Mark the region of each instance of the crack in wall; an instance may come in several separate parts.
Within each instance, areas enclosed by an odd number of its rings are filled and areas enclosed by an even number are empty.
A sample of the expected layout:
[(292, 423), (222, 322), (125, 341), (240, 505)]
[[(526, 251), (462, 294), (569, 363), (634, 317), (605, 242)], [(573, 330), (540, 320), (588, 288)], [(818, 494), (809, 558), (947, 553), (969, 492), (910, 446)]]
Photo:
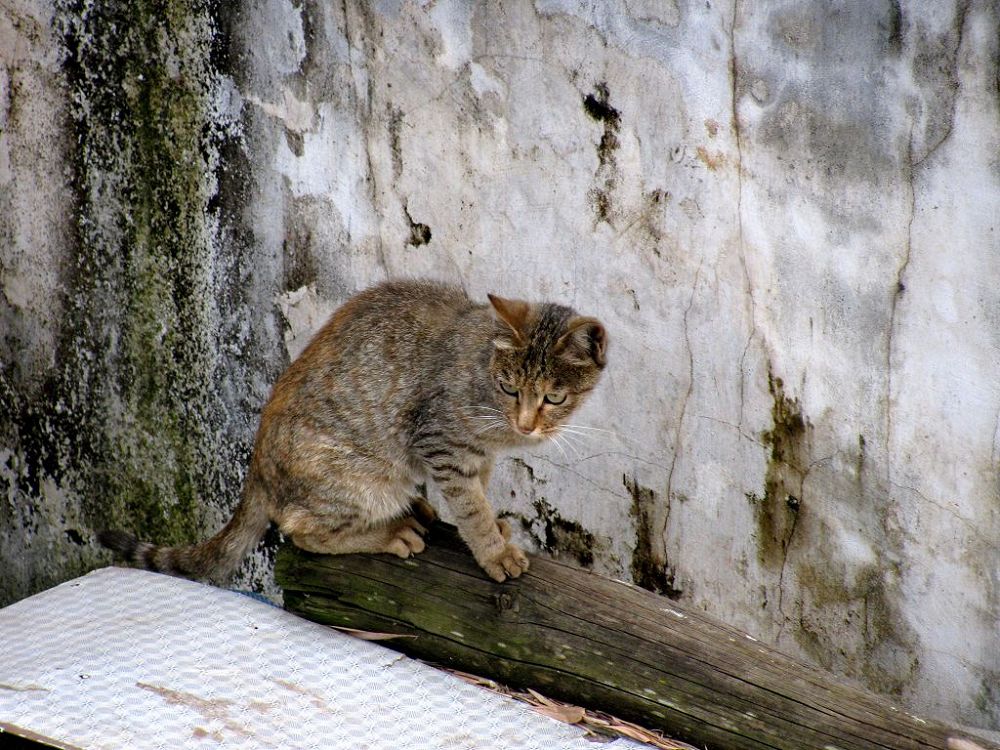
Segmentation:
[[(818, 465), (832, 460), (835, 456), (830, 456), (812, 461), (802, 470), (798, 485), (798, 493), (789, 496), (786, 502), (792, 512), (792, 521), (783, 545), (783, 552), (778, 580), (778, 599), (776, 607), (780, 618), (776, 640), (781, 638), (787, 625), (793, 620), (785, 611), (784, 605), (785, 595), (785, 579), (791, 550), (796, 538), (796, 532), (799, 528), (801, 519), (801, 509), (809, 506), (806, 495), (806, 484), (813, 469)], [(811, 429), (811, 425), (806, 422), (806, 427)], [(801, 597), (799, 602), (801, 606)]]
[(681, 403), (674, 436), (673, 456), (671, 460), (667, 477), (665, 505), (662, 522), (659, 526), (659, 533), (654, 545), (656, 549), (652, 552), (655, 558), (665, 563), (667, 557), (666, 552), (666, 538), (670, 516), (670, 508), (673, 497), (673, 479), (681, 451), (683, 427), (689, 401), (693, 391), (694, 377), (694, 364), (693, 351), (689, 329), (689, 314), (692, 307), (697, 290), (704, 261), (698, 265), (688, 302), (683, 315), (683, 328), (685, 345), (688, 361), (688, 381)]
[[(955, 115), (961, 84), (960, 78), (956, 73), (953, 77), (955, 89), (945, 131), (937, 141), (920, 157), (916, 157), (916, 120), (911, 117), (904, 164), (904, 181), (907, 191), (908, 213), (902, 259), (897, 269), (891, 301), (886, 344), (886, 434), (885, 471), (887, 483), (891, 486), (898, 486), (893, 480), (893, 466), (892, 453), (894, 432), (893, 411), (895, 388), (896, 330), (899, 324), (899, 307), (906, 290), (906, 278), (912, 259), (914, 237), (913, 232), (917, 209), (917, 183), (920, 168), (947, 142), (953, 132)], [(965, 29), (971, 5), (970, 0), (966, 0), (957, 7), (955, 26), (957, 39), (952, 56), (956, 67), (965, 35)]]
[(736, 33), (739, 17), (739, 1), (734, 0), (732, 17), (729, 30), (730, 54), (730, 97), (731, 126), (734, 136), (736, 148), (736, 177), (737, 181), (736, 216), (737, 247), (749, 308), (750, 331), (740, 358), (739, 371), (740, 375), (739, 390), (740, 411), (739, 425), (742, 434), (745, 417), (747, 374), (746, 360), (754, 340), (758, 334), (756, 300), (747, 258), (743, 210), (744, 185), (743, 180), (743, 136), (739, 116), (739, 62), (736, 43)]
[(752, 443), (766, 449), (766, 445), (754, 435), (748, 432), (739, 424), (730, 422), (719, 418), (701, 414), (692, 415), (693, 418), (712, 422), (729, 428), (738, 433), (740, 438)]
[(916, 204), (915, 169), (912, 161), (913, 151), (913, 124), (911, 123), (909, 139), (907, 145), (905, 182), (908, 189), (908, 215), (905, 240), (901, 262), (897, 268), (890, 306), (886, 347), (886, 386), (887, 392), (885, 406), (886, 411), (885, 420), (886, 439), (885, 454), (885, 463), (886, 481), (892, 485), (893, 409), (894, 387), (894, 365), (896, 341), (896, 328), (898, 324), (899, 305), (906, 290), (905, 279), (912, 257), (913, 226), (916, 212)]
[(569, 473), (580, 479), (589, 485), (600, 491), (621, 499), (626, 499), (627, 496), (595, 481), (567, 464), (563, 464), (542, 456), (534, 456), (533, 460), (543, 462)]
[(788, 562), (789, 553), (799, 521), (799, 515), (798, 511), (801, 506), (800, 498), (804, 493), (804, 478), (800, 484), (799, 497), (795, 498), (790, 497), (788, 502), (789, 508), (793, 509), (791, 527), (784, 541), (782, 559), (778, 579), (778, 593), (777, 610), (780, 617), (777, 638), (781, 637), (789, 618), (784, 609), (785, 587), (785, 579)]
[(894, 489), (901, 490), (911, 493), (927, 504), (935, 507), (953, 518), (966, 528), (971, 537), (981, 542), (986, 546), (993, 549), (997, 549), (997, 543), (994, 537), (985, 535), (975, 523), (961, 514), (956, 509), (930, 497), (916, 488), (908, 485), (893, 482), (889, 485)]

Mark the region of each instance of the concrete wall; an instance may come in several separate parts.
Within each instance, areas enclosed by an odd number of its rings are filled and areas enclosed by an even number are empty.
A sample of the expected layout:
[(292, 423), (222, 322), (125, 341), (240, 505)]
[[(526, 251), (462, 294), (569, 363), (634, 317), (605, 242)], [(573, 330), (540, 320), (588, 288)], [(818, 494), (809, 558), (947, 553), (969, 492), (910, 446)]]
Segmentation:
[[(474, 296), (496, 293), (565, 301), (606, 321), (613, 343), (607, 380), (577, 421), (591, 428), (572, 445), (508, 458), (494, 476), (493, 502), (514, 519), (523, 542), (697, 606), (787, 651), (946, 718), (1000, 729), (1000, 579), (1000, 378), (1000, 99), (997, 92), (1000, 3), (983, 0), (900, 2), (449, 2), (262, 0), (214, 9), (179, 0), (107, 10), (102, 3), (13, 0), (0, 11), (0, 596), (9, 601), (108, 561), (94, 544), (94, 530), (114, 521), (163, 540), (184, 540), (218, 527), (236, 500), (258, 412), (272, 381), (327, 313), (352, 292), (384, 277), (427, 275), (458, 281)], [(243, 573), (242, 583), (269, 591), (270, 538)]]

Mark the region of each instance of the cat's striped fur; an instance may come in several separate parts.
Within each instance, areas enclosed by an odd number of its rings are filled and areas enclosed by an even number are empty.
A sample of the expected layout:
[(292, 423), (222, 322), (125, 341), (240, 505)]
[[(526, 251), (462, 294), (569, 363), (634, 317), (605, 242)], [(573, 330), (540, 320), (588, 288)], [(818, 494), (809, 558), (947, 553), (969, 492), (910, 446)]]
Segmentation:
[(529, 566), (526, 556), (509, 539), (509, 528), (495, 516), (485, 494), (496, 453), (529, 444), (553, 435), (596, 384), (605, 365), (607, 334), (597, 319), (579, 316), (569, 307), (490, 297), (490, 304), (473, 304), (459, 288), (431, 282), (388, 282), (356, 295), (340, 308), (278, 380), (263, 411), (242, 498), (231, 520), (218, 534), (203, 543), (184, 547), (159, 547), (118, 531), (101, 533), (101, 541), (135, 563), (152, 569), (218, 580), (228, 578), (273, 522), (299, 547), (321, 553), (386, 552), (405, 557), (423, 550), (423, 524), (435, 513), (417, 494), (417, 486), (431, 478), (449, 503), (462, 536), (483, 569), (497, 581), (520, 575)]

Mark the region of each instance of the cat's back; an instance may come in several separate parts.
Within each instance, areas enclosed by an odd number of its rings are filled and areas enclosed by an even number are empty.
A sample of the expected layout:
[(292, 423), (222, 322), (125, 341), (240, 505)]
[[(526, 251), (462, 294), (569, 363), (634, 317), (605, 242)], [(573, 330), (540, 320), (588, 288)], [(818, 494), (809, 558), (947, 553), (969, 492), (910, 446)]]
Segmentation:
[(395, 364), (402, 366), (414, 364), (413, 359), (429, 348), (433, 349), (435, 341), (450, 336), (458, 321), (484, 306), (474, 304), (458, 286), (423, 279), (385, 282), (358, 293), (337, 309), (286, 374), (293, 379), (310, 373), (342, 371), (346, 368), (352, 371), (371, 370), (365, 374), (372, 376), (380, 366)]
[(403, 280), (384, 282), (361, 292), (350, 299), (341, 309), (349, 312), (350, 316), (361, 319), (373, 316), (376, 320), (393, 313), (404, 317), (395, 323), (405, 323), (408, 319), (425, 325), (436, 320), (445, 321), (476, 306), (469, 299), (462, 289), (454, 285), (430, 280)]
[(359, 337), (368, 340), (409, 339), (415, 335), (432, 335), (437, 331), (452, 325), (457, 317), (476, 307), (459, 287), (441, 282), (422, 280), (387, 281), (357, 294), (335, 312), (326, 327), (332, 335), (343, 337)]

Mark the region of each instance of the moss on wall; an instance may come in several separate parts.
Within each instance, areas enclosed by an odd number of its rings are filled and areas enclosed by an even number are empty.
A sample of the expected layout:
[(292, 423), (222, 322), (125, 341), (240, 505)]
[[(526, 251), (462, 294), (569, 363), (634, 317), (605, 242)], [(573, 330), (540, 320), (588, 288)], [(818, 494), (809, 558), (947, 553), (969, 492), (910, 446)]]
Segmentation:
[(125, 518), (157, 538), (175, 541), (194, 536), (198, 525), (198, 495), (209, 489), (199, 458), (211, 440), (211, 376), (214, 371), (209, 280), (212, 239), (205, 212), (214, 189), (211, 172), (214, 144), (210, 111), (213, 73), (208, 67), (212, 25), (207, 3), (176, 1), (69, 7), (67, 66), (75, 95), (81, 150), (76, 168), (81, 192), (80, 259), (87, 272), (77, 274), (75, 307), (84, 335), (73, 348), (96, 353), (101, 367), (89, 372), (91, 391), (101, 393), (98, 403), (112, 411), (91, 415), (91, 427), (103, 433), (95, 466), (107, 496), (84, 504), (94, 522)]
[[(64, 67), (78, 142), (74, 167), (76, 192), (76, 247), (68, 254), (70, 265), (57, 363), (40, 388), (29, 392), (11, 366), (0, 372), (0, 390), (13, 418), (0, 424), (4, 444), (14, 446), (0, 481), (6, 481), (9, 506), (25, 517), (30, 537), (31, 516), (43, 513), (42, 483), (51, 479), (62, 495), (77, 495), (81, 515), (66, 538), (81, 548), (77, 568), (105, 559), (93, 543), (94, 531), (108, 525), (121, 526), (169, 543), (198, 537), (206, 520), (205, 498), (233, 501), (246, 460), (247, 442), (233, 439), (226, 412), (214, 385), (218, 367), (218, 311), (212, 277), (216, 237), (213, 203), (219, 148), (230, 136), (212, 107), (218, 75), (210, 62), (215, 33), (211, 3), (176, 0), (105, 3), (75, 0), (58, 5), (57, 21), (65, 43)], [(38, 580), (7, 579), (0, 586), (0, 605), (66, 576), (57, 566), (46, 566)], [(67, 521), (56, 517), (42, 519), (36, 544), (59, 547), (50, 527)]]

